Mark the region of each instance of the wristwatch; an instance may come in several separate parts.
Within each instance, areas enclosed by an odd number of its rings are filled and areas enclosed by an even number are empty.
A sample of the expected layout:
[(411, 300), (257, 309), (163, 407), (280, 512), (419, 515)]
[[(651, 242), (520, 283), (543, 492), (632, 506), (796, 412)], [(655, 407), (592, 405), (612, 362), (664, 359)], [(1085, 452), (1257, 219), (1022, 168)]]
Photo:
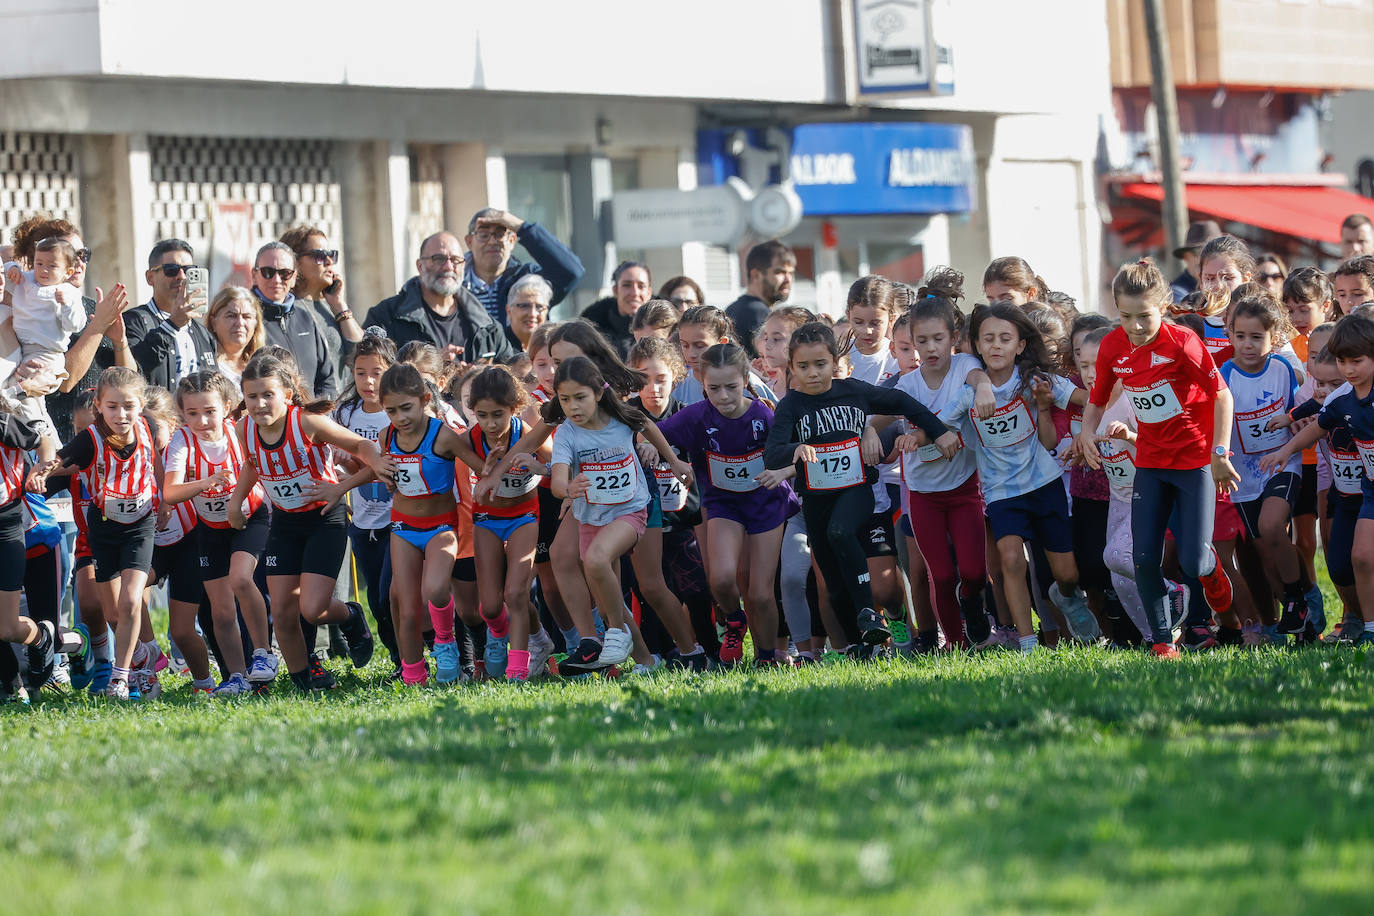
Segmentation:
[(1233, 453), (1225, 446), (1219, 445), (1213, 447), (1212, 452), (1214, 456), (1218, 457), (1227, 458), (1231, 457)]

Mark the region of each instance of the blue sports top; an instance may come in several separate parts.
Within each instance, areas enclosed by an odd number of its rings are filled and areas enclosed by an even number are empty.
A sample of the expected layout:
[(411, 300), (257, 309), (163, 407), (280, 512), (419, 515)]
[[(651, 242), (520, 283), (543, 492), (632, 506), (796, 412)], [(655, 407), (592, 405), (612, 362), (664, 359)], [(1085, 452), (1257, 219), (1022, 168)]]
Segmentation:
[(454, 460), (441, 458), (434, 453), (435, 441), (444, 424), (436, 418), (430, 417), (427, 422), (426, 434), (415, 451), (408, 452), (401, 449), (396, 441), (394, 427), (389, 427), (385, 434), (385, 451), (393, 460), (396, 470), (396, 491), (401, 495), (412, 498), (423, 498), (435, 495), (452, 493), (454, 486)]

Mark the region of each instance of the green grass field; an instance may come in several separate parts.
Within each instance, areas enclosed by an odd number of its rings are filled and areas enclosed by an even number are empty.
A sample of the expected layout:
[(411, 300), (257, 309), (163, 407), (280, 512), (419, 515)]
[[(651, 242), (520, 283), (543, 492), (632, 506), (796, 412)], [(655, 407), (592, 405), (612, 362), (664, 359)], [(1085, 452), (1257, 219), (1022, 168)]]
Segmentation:
[(220, 704), (190, 698), (179, 681), (163, 701), (125, 707), (77, 697), (0, 710), (0, 834), (10, 912), (266, 913), (875, 912), (1013, 911), (1370, 912), (1374, 899), (1374, 652), (1320, 648), (1301, 651), (1224, 651), (1163, 663), (1141, 654), (1084, 650), (835, 665), (801, 671), (659, 674), (633, 680), (409, 690), (383, 685), (380, 661), (359, 677), (336, 666), (345, 689), (313, 699), (289, 693)]

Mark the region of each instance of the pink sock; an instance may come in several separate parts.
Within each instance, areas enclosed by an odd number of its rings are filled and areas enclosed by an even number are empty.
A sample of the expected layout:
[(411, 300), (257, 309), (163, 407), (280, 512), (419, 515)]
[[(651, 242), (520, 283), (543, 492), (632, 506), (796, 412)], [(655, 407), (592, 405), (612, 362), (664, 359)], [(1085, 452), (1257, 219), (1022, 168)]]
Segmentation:
[(428, 671), (426, 663), (422, 660), (414, 663), (402, 662), (402, 682), (407, 685), (423, 685), (428, 679)]
[(487, 625), (492, 635), (498, 638), (502, 638), (508, 635), (509, 631), (509, 619), (504, 607), (497, 618), (484, 618)]
[(530, 654), (527, 650), (509, 650), (508, 655), (506, 678), (510, 680), (528, 678)]
[(431, 601), (428, 605), (429, 616), (433, 626), (436, 641), (446, 643), (455, 642), (454, 605), (454, 599), (450, 596), (447, 604), (442, 607), (437, 607)]

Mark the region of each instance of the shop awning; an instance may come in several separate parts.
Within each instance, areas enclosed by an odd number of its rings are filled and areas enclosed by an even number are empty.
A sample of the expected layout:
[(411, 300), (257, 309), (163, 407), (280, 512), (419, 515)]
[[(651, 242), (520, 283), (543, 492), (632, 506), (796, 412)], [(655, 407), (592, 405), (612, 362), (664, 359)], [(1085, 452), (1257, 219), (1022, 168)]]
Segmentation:
[[(1374, 211), (1374, 200), (1338, 188), (1316, 186), (1231, 185), (1187, 184), (1185, 191), (1189, 213), (1212, 217), (1221, 221), (1242, 223), (1292, 237), (1334, 244), (1340, 243), (1340, 223), (1352, 213)], [(1160, 202), (1163, 196), (1162, 186), (1154, 183), (1132, 182), (1117, 186), (1123, 198)]]

